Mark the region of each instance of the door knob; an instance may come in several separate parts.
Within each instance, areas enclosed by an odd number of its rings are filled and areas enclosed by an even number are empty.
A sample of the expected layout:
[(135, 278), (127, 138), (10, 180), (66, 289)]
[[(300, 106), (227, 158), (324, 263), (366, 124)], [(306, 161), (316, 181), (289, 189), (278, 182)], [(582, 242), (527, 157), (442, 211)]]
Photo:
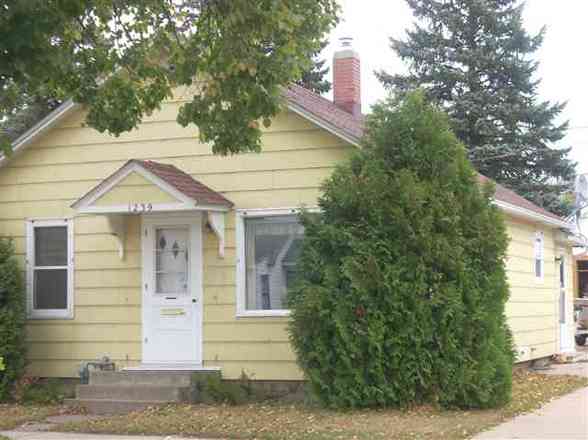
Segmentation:
[(192, 302), (195, 303), (198, 301), (196, 299), (192, 299)]

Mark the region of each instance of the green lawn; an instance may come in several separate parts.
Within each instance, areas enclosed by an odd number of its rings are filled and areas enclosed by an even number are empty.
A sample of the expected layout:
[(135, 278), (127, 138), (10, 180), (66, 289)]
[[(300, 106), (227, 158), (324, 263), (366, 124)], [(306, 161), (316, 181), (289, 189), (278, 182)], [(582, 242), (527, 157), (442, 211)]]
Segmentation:
[(175, 435), (219, 438), (315, 440), (356, 439), (360, 440), (377, 439), (441, 439), (453, 440), (469, 438), (476, 433), (496, 425), (516, 415), (536, 409), (553, 399), (583, 386), (588, 386), (588, 380), (571, 376), (549, 376), (526, 372), (517, 372), (514, 377), (513, 402), (503, 409), (478, 411), (446, 411), (427, 406), (404, 411), (388, 409), (382, 410), (336, 411), (279, 403), (260, 403), (237, 406), (209, 405), (172, 405), (104, 419), (66, 424), (55, 429), (78, 432)]

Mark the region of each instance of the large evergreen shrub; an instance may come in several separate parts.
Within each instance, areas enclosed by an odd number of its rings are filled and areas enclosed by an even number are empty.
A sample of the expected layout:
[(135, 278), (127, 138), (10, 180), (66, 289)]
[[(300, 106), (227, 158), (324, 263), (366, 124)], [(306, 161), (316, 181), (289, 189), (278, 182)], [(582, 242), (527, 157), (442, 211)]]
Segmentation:
[(401, 102), (388, 101), (375, 107), (367, 122), (367, 133), (363, 149), (337, 169), (325, 185), (319, 202), (321, 214), (302, 216), (306, 231), (300, 265), (300, 281), (290, 294), (292, 312), (291, 337), (299, 362), (315, 393), (324, 404), (337, 407), (402, 406), (426, 402), (438, 403), (447, 407), (491, 407), (504, 404), (510, 399), (513, 350), (504, 310), (508, 295), (504, 261), (507, 239), (502, 215), (491, 202), (493, 190), (491, 186), (480, 187), (476, 173), (467, 160), (464, 148), (451, 131), (445, 114), (425, 102), (422, 93), (416, 92)]
[(0, 357), (3, 361), (4, 368), (0, 370), (0, 401), (8, 399), (15, 383), (24, 373), (25, 363), (25, 304), (24, 291), (21, 271), (15, 258), (13, 244), (10, 240), (0, 238)]

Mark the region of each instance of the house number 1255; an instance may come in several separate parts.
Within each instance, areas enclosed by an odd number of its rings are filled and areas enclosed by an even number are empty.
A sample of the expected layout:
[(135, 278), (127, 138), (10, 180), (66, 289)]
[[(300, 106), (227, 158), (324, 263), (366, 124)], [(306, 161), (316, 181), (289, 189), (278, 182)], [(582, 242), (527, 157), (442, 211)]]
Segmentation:
[(147, 213), (152, 211), (153, 207), (151, 203), (146, 204), (144, 203), (129, 203), (128, 207), (128, 211), (131, 213)]

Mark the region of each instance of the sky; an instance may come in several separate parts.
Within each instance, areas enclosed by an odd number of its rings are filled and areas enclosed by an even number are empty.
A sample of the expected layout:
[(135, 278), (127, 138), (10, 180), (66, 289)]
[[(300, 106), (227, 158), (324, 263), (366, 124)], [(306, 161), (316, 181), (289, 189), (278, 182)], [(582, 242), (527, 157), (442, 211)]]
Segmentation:
[[(537, 76), (541, 81), (539, 88), (539, 99), (555, 102), (567, 101), (567, 106), (562, 115), (561, 121), (569, 120), (570, 128), (567, 137), (557, 146), (562, 147), (572, 147), (571, 158), (578, 162), (577, 172), (588, 173), (588, 52), (585, 47), (588, 42), (588, 0), (527, 0), (524, 15), (525, 29), (534, 35), (545, 24), (547, 31), (543, 45), (535, 55), (536, 60), (540, 63)], [(354, 47), (361, 56), (362, 108), (365, 113), (371, 104), (387, 95), (375, 76), (373, 71), (402, 72), (407, 69), (403, 63), (389, 47), (389, 37), (403, 38), (406, 28), (410, 28), (414, 20), (410, 9), (404, 0), (339, 0), (342, 7), (342, 21), (331, 33), (328, 45), (321, 55), (330, 63), (333, 52), (339, 47), (338, 38), (351, 35), (354, 39)]]

